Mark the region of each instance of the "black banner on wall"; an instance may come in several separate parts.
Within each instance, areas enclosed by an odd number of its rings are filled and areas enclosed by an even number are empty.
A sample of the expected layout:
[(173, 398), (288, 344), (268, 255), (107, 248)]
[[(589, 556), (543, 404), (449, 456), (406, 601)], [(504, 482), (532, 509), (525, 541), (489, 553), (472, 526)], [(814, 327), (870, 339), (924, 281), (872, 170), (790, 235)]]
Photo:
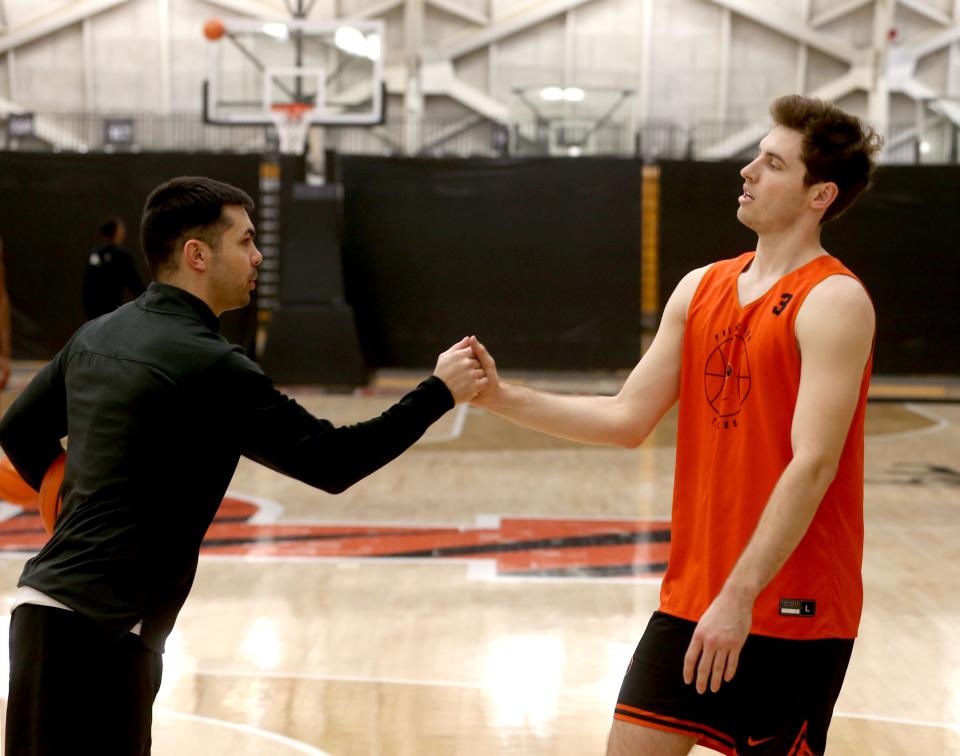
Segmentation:
[(633, 367), (639, 357), (639, 332), (641, 163), (608, 159), (489, 160), (485, 159), (428, 160), (341, 156), (337, 174), (345, 189), (344, 224), (344, 262), (347, 299), (354, 307), (368, 363), (376, 366), (432, 366), (438, 352), (463, 336), (475, 333), (489, 346), (502, 367), (533, 369), (612, 369)]
[[(960, 374), (960, 351), (956, 331), (960, 316), (960, 256), (957, 252), (960, 227), (956, 188), (960, 182), (960, 169), (948, 166), (882, 166), (876, 184), (847, 214), (823, 227), (822, 245), (849, 267), (864, 282), (876, 306), (878, 335), (874, 372), (878, 374)], [(736, 220), (737, 198), (742, 190), (741, 163), (698, 163), (665, 161), (661, 166), (661, 303), (665, 301), (682, 276), (693, 268), (755, 248), (756, 236)]]
[[(15, 359), (48, 359), (85, 320), (80, 297), (83, 272), (90, 248), (97, 243), (97, 227), (106, 216), (119, 215), (127, 226), (126, 246), (133, 251), (144, 281), (150, 280), (139, 247), (139, 222), (145, 198), (155, 186), (177, 175), (204, 175), (239, 186), (257, 200), (260, 158), (256, 155), (170, 154), (48, 154), (8, 152), (0, 154), (0, 236), (4, 242), (7, 284), (13, 311), (13, 350)], [(221, 332), (229, 339), (247, 348), (253, 333), (255, 311), (250, 307), (223, 316)]]

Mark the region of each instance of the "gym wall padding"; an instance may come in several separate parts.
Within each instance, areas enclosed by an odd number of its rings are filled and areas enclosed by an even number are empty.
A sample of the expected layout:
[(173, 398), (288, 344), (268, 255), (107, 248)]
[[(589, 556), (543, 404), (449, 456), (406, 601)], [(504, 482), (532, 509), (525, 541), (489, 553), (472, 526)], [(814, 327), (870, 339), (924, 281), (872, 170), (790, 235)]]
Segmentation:
[[(847, 265), (864, 283), (874, 301), (877, 314), (877, 339), (874, 373), (887, 375), (960, 374), (957, 326), (960, 320), (960, 215), (957, 188), (960, 184), (960, 168), (947, 166), (881, 166), (875, 186), (842, 217), (825, 225), (821, 239), (825, 248)], [(665, 301), (681, 277), (690, 269), (755, 248), (756, 236), (736, 220), (737, 199), (743, 187), (739, 162), (703, 163), (670, 160), (661, 164), (661, 303)]]
[[(97, 229), (104, 216), (119, 215), (127, 225), (126, 247), (132, 250), (146, 282), (149, 278), (139, 245), (139, 221), (148, 192), (164, 181), (177, 175), (206, 175), (240, 187), (258, 200), (260, 156), (196, 153), (67, 154), (0, 152), (0, 235), (4, 243), (8, 293), (12, 302), (13, 356), (20, 359), (49, 359), (84, 320), (81, 299), (81, 283), (88, 251), (97, 241)], [(221, 332), (232, 341), (249, 348), (253, 332), (253, 308), (224, 314)]]
[(503, 368), (584, 370), (631, 368), (639, 358), (640, 280), (641, 165), (638, 161), (610, 159), (418, 159), (342, 156), (336, 172), (344, 187), (344, 264), (347, 300), (354, 308), (367, 361), (374, 366), (430, 367), (438, 352), (463, 336), (476, 333), (489, 347)]

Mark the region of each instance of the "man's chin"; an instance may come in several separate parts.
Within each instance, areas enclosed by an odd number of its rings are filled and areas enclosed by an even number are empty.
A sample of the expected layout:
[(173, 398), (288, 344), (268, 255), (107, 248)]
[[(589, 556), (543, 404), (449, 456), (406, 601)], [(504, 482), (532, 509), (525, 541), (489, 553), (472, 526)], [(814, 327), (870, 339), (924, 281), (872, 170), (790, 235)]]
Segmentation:
[(743, 206), (740, 206), (737, 211), (737, 218), (740, 223), (753, 231), (758, 232), (758, 230), (755, 226), (753, 221), (749, 218), (749, 213), (745, 212)]
[(251, 298), (249, 294), (247, 294), (242, 301), (238, 301), (232, 304), (225, 309), (224, 312), (234, 310), (241, 309), (245, 307), (250, 304)]

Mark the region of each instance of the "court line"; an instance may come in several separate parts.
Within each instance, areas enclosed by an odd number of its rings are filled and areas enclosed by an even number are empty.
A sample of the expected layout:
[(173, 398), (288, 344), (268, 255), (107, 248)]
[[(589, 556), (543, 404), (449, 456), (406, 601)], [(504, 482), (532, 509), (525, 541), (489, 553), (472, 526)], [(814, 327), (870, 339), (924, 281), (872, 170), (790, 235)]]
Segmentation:
[(154, 713), (163, 715), (237, 731), (249, 735), (273, 741), (292, 748), (298, 752), (314, 756), (331, 756), (327, 753), (300, 741), (266, 730), (249, 725), (241, 724), (219, 719), (181, 712), (166, 708), (156, 707)]
[[(430, 687), (448, 687), (483, 691), (491, 689), (487, 684), (455, 681), (411, 679), (355, 675), (325, 675), (315, 674), (253, 671), (247, 672), (231, 670), (211, 670), (197, 669), (190, 672), (184, 672), (183, 677), (192, 674), (213, 677), (257, 678), (262, 677), (278, 679), (299, 679), (323, 682), (351, 682), (375, 684), (385, 684)], [(837, 711), (832, 715), (835, 717), (893, 724), (951, 730), (960, 735), (960, 723), (939, 722), (874, 714), (865, 714)]]
[(883, 715), (872, 715), (843, 712), (834, 712), (833, 716), (842, 718), (881, 722), (886, 723), (925, 727), (931, 728), (953, 730), (960, 736), (960, 722), (955, 723), (945, 722), (937, 722), (926, 720), (920, 720), (896, 717), (891, 717)]
[[(201, 554), (199, 561), (286, 564), (311, 564), (324, 563), (347, 567), (397, 565), (466, 566), (468, 570), (467, 580), (498, 582), (502, 584), (536, 583), (541, 584), (568, 585), (583, 583), (619, 585), (660, 584), (662, 577), (635, 576), (623, 577), (554, 577), (499, 575), (495, 574), (496, 560), (490, 559), (415, 557), (358, 557), (312, 556), (227, 555)], [(24, 556), (30, 556), (25, 552), (11, 552)]]
[(900, 405), (911, 412), (927, 419), (935, 424), (931, 426), (914, 430), (867, 435), (865, 439), (892, 440), (917, 437), (942, 431), (952, 425), (949, 421), (934, 413), (914, 403), (907, 402)]
[(467, 403), (462, 403), (455, 408), (452, 428), (447, 434), (424, 437), (420, 443), (427, 445), (453, 442), (461, 437), (466, 422), (466, 418), (469, 406)]
[(321, 682), (349, 682), (373, 684), (386, 684), (431, 687), (448, 687), (476, 690), (487, 690), (488, 686), (484, 684), (459, 681), (396, 678), (359, 675), (327, 675), (292, 672), (270, 672), (258, 670), (253, 670), (248, 672), (233, 670), (207, 670), (200, 668), (193, 670), (185, 670), (179, 674), (183, 678), (191, 674), (213, 677), (293, 679)]

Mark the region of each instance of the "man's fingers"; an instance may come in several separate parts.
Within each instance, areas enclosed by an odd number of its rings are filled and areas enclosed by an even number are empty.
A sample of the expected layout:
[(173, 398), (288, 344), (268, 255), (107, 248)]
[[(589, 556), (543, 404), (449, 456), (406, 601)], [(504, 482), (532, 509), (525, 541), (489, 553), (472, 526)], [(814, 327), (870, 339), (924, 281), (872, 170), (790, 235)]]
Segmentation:
[(724, 679), (727, 683), (733, 679), (737, 669), (739, 656), (739, 649), (733, 649), (727, 658), (726, 669), (724, 676)]
[(472, 346), (474, 353), (481, 364), (487, 370), (492, 369), (495, 365), (493, 359), (481, 342), (474, 336), (470, 339), (471, 348)]
[(702, 650), (702, 644), (700, 640), (694, 637), (691, 642), (684, 658), (683, 673), (683, 679), (686, 684), (692, 684), (697, 663)]
[(715, 693), (719, 691), (720, 687), (722, 681), (727, 660), (727, 652), (721, 649), (716, 652), (713, 662), (710, 677), (710, 690)]
[(710, 647), (705, 645), (701, 654), (698, 666), (697, 665), (696, 688), (699, 693), (704, 693), (707, 688), (714, 661), (716, 650)]

